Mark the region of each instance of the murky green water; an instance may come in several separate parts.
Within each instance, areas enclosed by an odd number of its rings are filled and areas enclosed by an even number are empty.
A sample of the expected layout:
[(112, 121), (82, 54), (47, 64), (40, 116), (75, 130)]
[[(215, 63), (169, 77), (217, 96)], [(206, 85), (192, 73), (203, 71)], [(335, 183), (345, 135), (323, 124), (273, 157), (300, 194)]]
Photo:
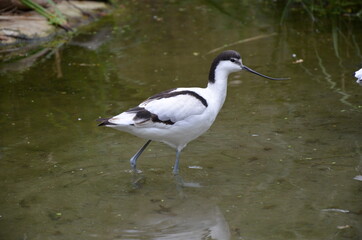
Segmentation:
[[(291, 18), (280, 26), (280, 10), (268, 5), (252, 5), (229, 2), (218, 4), (211, 1), (185, 1), (179, 2), (136, 4), (125, 5), (121, 11), (86, 28), (69, 43), (65, 44), (54, 53), (40, 58), (33, 64), (19, 63), (2, 66), (0, 86), (1, 103), (0, 196), (0, 239), (270, 239), (362, 239), (362, 182), (353, 178), (362, 174), (362, 88), (355, 83), (354, 72), (362, 66), (362, 22), (332, 23), (320, 28), (302, 17)], [(227, 100), (214, 125), (207, 133), (188, 145), (181, 155), (181, 174), (184, 180), (202, 187), (178, 189), (171, 173), (175, 155), (174, 150), (160, 143), (153, 142), (139, 160), (139, 168), (143, 170), (144, 179), (132, 186), (133, 176), (129, 171), (129, 159), (145, 141), (111, 129), (97, 127), (96, 118), (111, 116), (136, 105), (147, 97), (160, 91), (179, 86), (205, 86), (210, 62), (225, 44), (233, 44), (230, 48), (242, 53), (244, 64), (260, 72), (275, 77), (292, 77), (288, 82), (271, 82), (244, 72), (230, 76)], [(250, 41), (239, 42), (254, 37), (261, 37)], [(207, 53), (219, 48), (215, 53)]]

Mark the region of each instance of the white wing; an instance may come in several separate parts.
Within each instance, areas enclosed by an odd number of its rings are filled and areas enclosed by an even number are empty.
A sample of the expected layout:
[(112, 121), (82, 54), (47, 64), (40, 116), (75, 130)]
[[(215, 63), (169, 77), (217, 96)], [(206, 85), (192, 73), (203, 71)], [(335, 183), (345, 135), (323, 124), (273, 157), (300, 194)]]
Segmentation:
[(201, 95), (197, 93), (197, 88), (182, 88), (178, 89), (174, 89), (162, 92), (151, 97), (141, 103), (138, 107), (132, 108), (118, 115), (104, 121), (99, 125), (106, 125), (110, 127), (125, 126), (133, 125), (139, 127), (155, 127), (166, 128), (191, 116), (202, 114), (208, 106), (207, 102)]
[(144, 108), (148, 111), (158, 116), (161, 121), (165, 121), (169, 120), (175, 123), (179, 121), (183, 120), (189, 116), (202, 114), (205, 110), (207, 106), (206, 100), (197, 94), (200, 98), (196, 97), (196, 92), (192, 96), (191, 91), (173, 91), (166, 95), (161, 96), (158, 98), (156, 94), (155, 97), (152, 97), (140, 104), (139, 107)]

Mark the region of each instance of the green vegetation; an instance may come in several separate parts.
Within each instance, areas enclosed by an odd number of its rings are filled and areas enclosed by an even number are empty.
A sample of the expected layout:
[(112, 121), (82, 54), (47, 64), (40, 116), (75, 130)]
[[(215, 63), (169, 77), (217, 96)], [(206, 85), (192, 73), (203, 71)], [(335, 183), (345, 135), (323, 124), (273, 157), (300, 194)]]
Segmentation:
[(53, 13), (48, 10), (44, 8), (38, 4), (30, 0), (21, 0), (22, 3), (27, 6), (33, 9), (41, 15), (48, 19), (48, 20), (50, 23), (60, 27), (68, 31), (72, 30), (71, 29), (68, 25), (66, 19), (56, 7), (54, 2), (51, 0), (47, 0), (50, 5), (55, 9)]
[(297, 0), (282, 0), (277, 3), (285, 6), (282, 14), (281, 23), (285, 20), (288, 14), (292, 12), (304, 12), (309, 16), (311, 20), (315, 21), (320, 18), (332, 18), (341, 16), (344, 17), (355, 17), (361, 19), (362, 17), (362, 2), (359, 0)]

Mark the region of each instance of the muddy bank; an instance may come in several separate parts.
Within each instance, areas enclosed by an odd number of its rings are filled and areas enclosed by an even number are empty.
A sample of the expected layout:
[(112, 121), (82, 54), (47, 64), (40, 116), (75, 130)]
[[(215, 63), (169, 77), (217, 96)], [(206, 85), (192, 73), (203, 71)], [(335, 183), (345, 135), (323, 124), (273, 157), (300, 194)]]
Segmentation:
[(110, 5), (103, 2), (89, 1), (58, 1), (52, 5), (39, 3), (40, 9), (35, 10), (23, 9), (27, 6), (20, 7), (15, 0), (8, 0), (14, 3), (6, 6), (0, 6), (3, 10), (0, 14), (0, 60), (5, 61), (23, 55), (33, 49), (40, 44), (48, 41), (61, 34), (67, 35), (75, 31), (77, 27), (84, 25), (98, 18), (108, 14), (111, 9)]

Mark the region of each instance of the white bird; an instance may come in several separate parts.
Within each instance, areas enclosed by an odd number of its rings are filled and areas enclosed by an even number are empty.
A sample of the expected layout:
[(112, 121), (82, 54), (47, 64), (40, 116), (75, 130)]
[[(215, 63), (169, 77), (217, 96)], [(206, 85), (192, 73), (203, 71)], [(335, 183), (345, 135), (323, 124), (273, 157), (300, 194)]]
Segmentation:
[(246, 70), (257, 75), (273, 80), (283, 80), (286, 78), (272, 78), (261, 74), (243, 65), (240, 55), (237, 51), (229, 50), (221, 53), (215, 58), (211, 65), (209, 73), (209, 80), (206, 88), (190, 87), (192, 88), (178, 88), (167, 90), (150, 97), (137, 106), (111, 118), (105, 119), (99, 119), (103, 122), (98, 126), (105, 126), (129, 133), (148, 140), (130, 160), (131, 168), (137, 173), (136, 164), (138, 158), (147, 147), (151, 141), (157, 141), (162, 142), (176, 149), (176, 160), (173, 169), (173, 174), (177, 175), (179, 171), (179, 161), (181, 152), (189, 142), (195, 139), (204, 133), (211, 127), (225, 100), (227, 92), (227, 80), (230, 73)]
[(360, 85), (362, 86), (362, 67), (361, 69), (355, 72), (355, 77), (357, 78), (356, 82)]

